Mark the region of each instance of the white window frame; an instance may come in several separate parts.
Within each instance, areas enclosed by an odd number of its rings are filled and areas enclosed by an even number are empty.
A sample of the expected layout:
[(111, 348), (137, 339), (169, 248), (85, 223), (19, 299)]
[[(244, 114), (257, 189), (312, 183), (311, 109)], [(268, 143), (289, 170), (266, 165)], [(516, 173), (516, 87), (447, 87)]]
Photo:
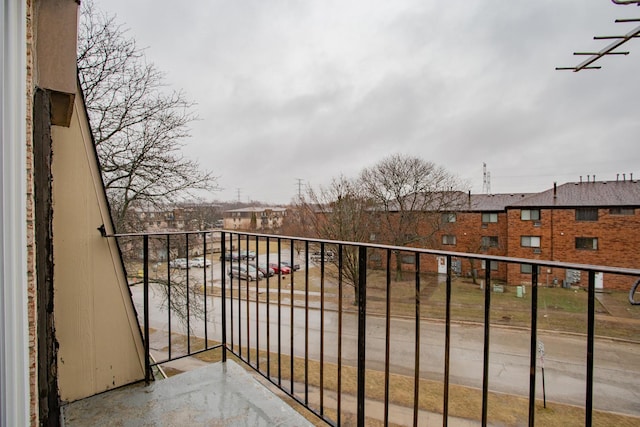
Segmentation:
[(442, 238), (442, 244), (445, 245), (456, 245), (457, 241), (457, 239), (455, 235), (443, 235)]
[[(494, 212), (485, 212), (481, 214), (482, 222), (483, 223), (497, 223), (498, 221), (498, 213)], [(488, 220), (485, 219), (488, 218)]]
[[(526, 221), (540, 221), (541, 214), (539, 209), (522, 209), (521, 212), (521, 220)], [(537, 218), (533, 217), (537, 215)], [(535, 213), (535, 215), (531, 214)]]
[[(499, 236), (481, 236), (481, 247), (484, 248), (498, 247), (499, 245)], [(486, 245), (484, 244), (486, 238), (488, 244)]]
[(30, 425), (29, 352), (29, 336), (27, 306), (27, 258), (26, 201), (27, 187), (26, 164), (26, 14), (25, 1), (3, 0), (0, 9), (0, 22), (4, 23), (0, 43), (0, 219), (0, 234), (4, 243), (0, 246), (0, 313), (0, 393), (0, 425)]
[(442, 223), (455, 223), (457, 220), (457, 216), (455, 212), (447, 212), (442, 214)]
[[(520, 273), (523, 274), (531, 274), (533, 273), (533, 269), (531, 264), (520, 264)], [(537, 266), (538, 275), (539, 274), (541, 273), (541, 266)]]
[[(496, 271), (499, 269), (499, 265), (498, 261), (492, 260), (490, 262), (490, 267), (491, 271)], [(486, 260), (482, 260), (481, 263), (481, 268), (482, 270), (486, 270)]]
[(540, 248), (541, 242), (541, 237), (539, 236), (521, 236), (521, 247), (523, 247)]

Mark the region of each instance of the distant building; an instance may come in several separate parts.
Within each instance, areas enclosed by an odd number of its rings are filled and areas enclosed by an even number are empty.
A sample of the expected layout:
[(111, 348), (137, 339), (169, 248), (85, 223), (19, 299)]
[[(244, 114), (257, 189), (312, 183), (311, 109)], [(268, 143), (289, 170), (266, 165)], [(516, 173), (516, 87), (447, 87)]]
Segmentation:
[(215, 204), (181, 204), (177, 206), (162, 208), (158, 208), (153, 206), (143, 207), (136, 207), (133, 211), (137, 224), (135, 229), (148, 232), (183, 231), (207, 230), (221, 227), (220, 210), (220, 206)]
[[(458, 252), (484, 253), (491, 255), (612, 266), (624, 268), (638, 268), (640, 264), (640, 253), (634, 249), (636, 242), (640, 241), (640, 181), (624, 179), (613, 181), (585, 181), (565, 183), (540, 193), (481, 195), (467, 195), (467, 204), (459, 203), (455, 211), (442, 213), (440, 228), (436, 238), (438, 248)], [(510, 284), (531, 283), (531, 265), (502, 264), (494, 261), (489, 267), (492, 271), (492, 277), (505, 280)], [(539, 271), (538, 282), (544, 284), (585, 285), (587, 279), (574, 270), (562, 270), (549, 268)], [(628, 277), (596, 274), (596, 288), (608, 288), (629, 289)], [(463, 265), (453, 259), (454, 270), (463, 275), (476, 274), (481, 278), (487, 266), (482, 261), (474, 265)], [(440, 259), (433, 265), (425, 267), (429, 271), (446, 272), (446, 260)]]
[(279, 230), (287, 213), (287, 209), (282, 207), (248, 207), (238, 209), (228, 210), (223, 213), (224, 228), (232, 230), (261, 231), (275, 231)]

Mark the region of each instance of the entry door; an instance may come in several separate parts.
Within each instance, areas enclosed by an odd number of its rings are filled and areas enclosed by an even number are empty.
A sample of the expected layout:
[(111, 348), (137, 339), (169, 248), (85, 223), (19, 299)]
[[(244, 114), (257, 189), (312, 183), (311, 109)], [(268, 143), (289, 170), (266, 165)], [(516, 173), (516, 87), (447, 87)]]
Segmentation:
[(602, 289), (604, 288), (603, 273), (601, 272), (596, 272), (595, 275), (595, 289)]
[(440, 256), (441, 257), (437, 257), (438, 267), (438, 274), (446, 274), (447, 272), (447, 261), (446, 257)]

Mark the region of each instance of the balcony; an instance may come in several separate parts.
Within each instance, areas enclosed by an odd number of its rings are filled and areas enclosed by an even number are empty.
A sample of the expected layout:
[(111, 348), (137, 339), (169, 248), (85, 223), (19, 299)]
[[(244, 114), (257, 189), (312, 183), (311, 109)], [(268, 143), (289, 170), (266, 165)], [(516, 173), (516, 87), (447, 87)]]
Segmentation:
[[(620, 301), (620, 292), (606, 290), (607, 283), (628, 283), (629, 289), (640, 276), (640, 270), (378, 245), (223, 231), (182, 233), (110, 235), (119, 240), (129, 272), (137, 273), (130, 286), (143, 333), (146, 355), (146, 384), (134, 385), (75, 402), (64, 408), (65, 425), (72, 427), (103, 424), (150, 425), (305, 425), (567, 425), (637, 425), (640, 421), (636, 383), (640, 375), (640, 313), (635, 306)], [(262, 279), (250, 281), (227, 275), (231, 263), (242, 263), (247, 270), (265, 270)], [(212, 262), (209, 268), (190, 266), (190, 260), (203, 254)], [(171, 259), (186, 258), (186, 268), (171, 268)], [(477, 273), (479, 265), (498, 266)], [(269, 264), (280, 270), (269, 276)], [(283, 264), (300, 265), (288, 271)], [(255, 250), (254, 259), (242, 255)], [(163, 380), (161, 372), (175, 374)]]

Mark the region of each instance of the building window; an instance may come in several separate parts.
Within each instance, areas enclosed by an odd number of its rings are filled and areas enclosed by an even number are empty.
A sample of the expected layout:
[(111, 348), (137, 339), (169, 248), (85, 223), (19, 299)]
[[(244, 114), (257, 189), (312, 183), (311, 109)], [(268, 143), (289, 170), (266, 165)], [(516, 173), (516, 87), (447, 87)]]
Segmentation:
[(635, 209), (633, 208), (627, 208), (619, 207), (617, 208), (611, 208), (608, 212), (612, 215), (634, 215), (635, 213)]
[(540, 246), (540, 237), (538, 236), (521, 236), (521, 245), (522, 247), (526, 247), (539, 248)]
[(442, 223), (455, 223), (456, 221), (456, 213), (443, 213), (442, 216)]
[(445, 245), (456, 245), (456, 236), (454, 235), (443, 235), (442, 238), (442, 244)]
[(369, 257), (370, 261), (381, 261), (382, 259), (382, 255), (381, 257), (380, 253), (371, 253)]
[(521, 210), (521, 220), (530, 221), (539, 221), (540, 219), (540, 210), (538, 209), (525, 209)]
[[(492, 261), (494, 260), (490, 261), (490, 269), (493, 271), (497, 271), (498, 269), (498, 261)], [(486, 261), (484, 260), (482, 260), (481, 267), (481, 269), (485, 270), (486, 268)]]
[[(532, 266), (531, 264), (520, 264), (520, 272), (523, 274), (532, 274), (533, 271)], [(539, 275), (541, 271), (541, 267), (537, 266), (537, 271)]]
[(597, 250), (598, 248), (598, 239), (594, 237), (576, 237), (575, 240), (575, 248), (581, 250)]
[(496, 213), (482, 213), (482, 223), (497, 223), (498, 221), (498, 214)]
[(371, 241), (376, 241), (376, 235), (375, 233), (371, 233), (369, 239)]
[(407, 264), (415, 264), (415, 256), (413, 255), (403, 255), (401, 258), (402, 263)]
[(481, 239), (481, 244), (482, 248), (497, 247), (498, 247), (498, 236), (482, 236)]
[(598, 219), (598, 209), (596, 208), (579, 208), (581, 209), (576, 209), (575, 214), (575, 216), (577, 221), (597, 221)]

